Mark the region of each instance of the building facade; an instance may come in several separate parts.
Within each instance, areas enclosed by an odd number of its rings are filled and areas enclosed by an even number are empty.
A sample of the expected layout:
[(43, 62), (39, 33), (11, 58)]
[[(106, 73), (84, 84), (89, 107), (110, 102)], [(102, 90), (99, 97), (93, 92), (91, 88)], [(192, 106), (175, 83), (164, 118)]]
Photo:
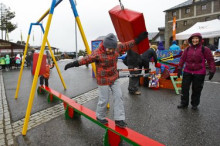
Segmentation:
[(159, 27), (158, 30), (159, 31), (156, 36), (152, 38), (151, 44), (158, 45), (159, 42), (162, 42), (164, 45), (165, 41), (164, 37), (165, 35), (164, 36), (165, 28), (166, 27)]
[[(220, 0), (189, 0), (185, 2), (164, 11), (166, 13), (165, 16), (165, 46), (167, 49), (171, 45), (172, 39), (173, 19), (174, 15), (176, 18), (176, 33), (182, 32), (183, 31), (189, 28), (198, 22), (202, 22), (211, 20), (216, 19), (220, 19)], [(208, 38), (210, 39), (205, 39), (205, 45), (212, 44), (217, 45), (218, 43), (218, 38)], [(178, 41), (178, 44), (181, 45), (183, 41)]]

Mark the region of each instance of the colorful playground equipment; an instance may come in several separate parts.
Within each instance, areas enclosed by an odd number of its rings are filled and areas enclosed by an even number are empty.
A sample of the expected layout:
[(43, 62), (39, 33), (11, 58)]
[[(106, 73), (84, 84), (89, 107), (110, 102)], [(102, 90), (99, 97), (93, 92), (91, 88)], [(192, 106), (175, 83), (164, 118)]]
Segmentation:
[(171, 73), (170, 76), (173, 86), (173, 87), (175, 90), (176, 94), (180, 94), (179, 91), (180, 89), (181, 91), (182, 78), (178, 78), (177, 73)]
[(129, 128), (125, 128), (125, 129), (117, 127), (115, 124), (115, 122), (107, 118), (108, 122), (108, 124), (104, 125), (100, 123), (96, 120), (96, 116), (95, 112), (77, 103), (73, 100), (50, 88), (45, 86), (39, 86), (38, 88), (38, 92), (39, 94), (48, 93), (48, 102), (51, 102), (57, 100), (63, 102), (64, 107), (65, 111), (65, 115), (66, 119), (70, 119), (77, 118), (81, 115), (90, 120), (94, 123), (98, 125), (106, 130), (103, 144), (106, 146), (116, 146), (120, 145), (121, 141), (123, 140), (130, 144), (138, 146), (138, 145), (143, 146), (163, 146), (163, 144), (151, 139), (150, 138), (139, 133)]
[(163, 50), (158, 52), (158, 60), (160, 63), (165, 65), (169, 67), (168, 72), (167, 71), (162, 74), (165, 74), (164, 77), (160, 78), (159, 80), (160, 88), (173, 89), (175, 90), (176, 94), (179, 94), (179, 90), (181, 90), (181, 88), (182, 78), (178, 78), (177, 75), (177, 69), (182, 52), (180, 51), (175, 51)]
[[(22, 62), (22, 63), (18, 80), (17, 87), (15, 95), (15, 99), (17, 99), (20, 85), (22, 74), (23, 70), (24, 62), (27, 52), (28, 44), (30, 37), (31, 30), (33, 25), (39, 25), (41, 28), (44, 35), (40, 51), (37, 63), (37, 65), (34, 77), (30, 94), (24, 123), (22, 133), (24, 135), (26, 135), (28, 124), (32, 107), (34, 98), (34, 95), (36, 90), (37, 82), (40, 70), (44, 51), (46, 43), (48, 44), (49, 50), (56, 67), (59, 75), (64, 87), (65, 90), (66, 88), (66, 86), (62, 77), (56, 61), (52, 51), (51, 47), (47, 38), (48, 38), (48, 35), (51, 22), (53, 13), (56, 6), (62, 2), (62, 0), (52, 0), (51, 6), (40, 18), (37, 22), (38, 23), (31, 23), (30, 28), (28, 34), (27, 40), (24, 53), (24, 58)], [(69, 0), (79, 29), (85, 46), (88, 54), (91, 54), (91, 52), (89, 48), (88, 43), (85, 36), (79, 17), (76, 9), (75, 4), (73, 0)], [(47, 20), (45, 32), (44, 31), (42, 24), (40, 23), (48, 14), (48, 20)], [(94, 72), (96, 72), (94, 63), (93, 62), (92, 67)]]

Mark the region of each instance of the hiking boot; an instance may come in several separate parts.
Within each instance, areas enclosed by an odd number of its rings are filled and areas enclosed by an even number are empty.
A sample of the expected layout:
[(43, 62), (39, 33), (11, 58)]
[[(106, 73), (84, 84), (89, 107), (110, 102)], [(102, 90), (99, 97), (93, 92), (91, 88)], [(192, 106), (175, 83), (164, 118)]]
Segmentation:
[(134, 95), (140, 95), (142, 93), (140, 91), (136, 91), (135, 93), (134, 91)]
[(192, 106), (191, 110), (192, 109), (193, 110), (197, 110), (199, 108), (196, 106)]
[(183, 109), (189, 107), (186, 105), (181, 104), (176, 107), (179, 109)]
[(100, 121), (100, 123), (105, 125), (106, 123), (107, 125), (108, 121), (107, 119), (102, 119), (104, 120), (97, 118), (96, 118), (99, 123)]
[(130, 94), (135, 95), (140, 95), (142, 93), (140, 91), (132, 92), (129, 91)]
[(123, 120), (116, 120), (115, 122), (116, 126), (120, 127), (121, 128), (125, 128), (127, 126), (127, 122), (126, 124)]

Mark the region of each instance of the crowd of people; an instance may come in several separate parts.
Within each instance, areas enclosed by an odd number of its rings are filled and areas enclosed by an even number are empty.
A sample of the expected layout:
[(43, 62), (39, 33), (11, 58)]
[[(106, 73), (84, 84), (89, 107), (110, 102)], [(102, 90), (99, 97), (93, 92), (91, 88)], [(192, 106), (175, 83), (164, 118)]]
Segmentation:
[[(15, 69), (13, 68), (17, 69), (20, 68), (22, 62), (23, 56), (22, 54), (16, 54), (15, 56), (11, 56), (11, 58), (9, 54), (7, 54), (1, 57), (0, 58), (0, 63), (1, 69), (8, 71), (11, 69)], [(33, 52), (29, 52), (26, 57), (25, 60), (25, 66), (29, 67), (30, 65), (31, 67), (31, 63), (33, 59)]]
[[(18, 54), (14, 57), (9, 57), (8, 53), (7, 55), (0, 57), (0, 61), (1, 69), (7, 71), (14, 68), (16, 69), (20, 68), (22, 61), (23, 58), (21, 54)], [(39, 75), (40, 83), (41, 87), (42, 85), (49, 86), (49, 82), (48, 82), (50, 74), (50, 69), (52, 69), (54, 65), (54, 62), (53, 64), (51, 56), (49, 52), (50, 51), (46, 51), (46, 64), (42, 64), (46, 66), (45, 69), (45, 73), (44, 73), (41, 75)], [(33, 58), (35, 51), (33, 50), (30, 51), (32, 52), (28, 52), (26, 57), (25, 60), (26, 67), (31, 67), (31, 74), (34, 75), (33, 70)]]
[(21, 64), (22, 59), (20, 55), (20, 54), (15, 55), (17, 56), (10, 57), (7, 53), (7, 55), (1, 57), (0, 60), (1, 69), (8, 71), (14, 67), (17, 68), (19, 68)]

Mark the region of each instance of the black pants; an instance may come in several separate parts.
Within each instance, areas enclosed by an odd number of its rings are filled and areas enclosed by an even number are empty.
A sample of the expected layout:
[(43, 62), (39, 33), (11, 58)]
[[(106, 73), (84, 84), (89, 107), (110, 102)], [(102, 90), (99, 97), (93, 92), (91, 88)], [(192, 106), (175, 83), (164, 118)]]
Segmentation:
[(205, 75), (193, 74), (185, 72), (183, 73), (182, 88), (181, 104), (187, 106), (189, 105), (189, 92), (191, 83), (192, 83), (192, 87), (191, 104), (193, 106), (198, 106), (200, 102), (201, 91), (202, 91), (204, 83)]
[[(128, 89), (130, 93), (135, 93), (137, 90), (138, 92), (139, 80), (140, 77), (131, 77), (130, 76), (129, 81)], [(130, 74), (140, 74), (141, 72), (141, 70), (137, 70), (139, 71), (130, 71)], [(141, 67), (128, 66), (128, 69), (132, 69), (136, 68), (140, 69), (142, 67), (140, 66)]]
[[(145, 74), (148, 73), (149, 73), (149, 62), (145, 62), (141, 65), (145, 68), (143, 69), (148, 69), (146, 70), (145, 70)], [(143, 82), (144, 86), (144, 87), (148, 87), (149, 85), (149, 81), (148, 77), (144, 77), (144, 84)]]
[(48, 88), (48, 79), (46, 78), (43, 77), (45, 76), (40, 76), (40, 85), (42, 86), (44, 83), (45, 80), (45, 84)]

